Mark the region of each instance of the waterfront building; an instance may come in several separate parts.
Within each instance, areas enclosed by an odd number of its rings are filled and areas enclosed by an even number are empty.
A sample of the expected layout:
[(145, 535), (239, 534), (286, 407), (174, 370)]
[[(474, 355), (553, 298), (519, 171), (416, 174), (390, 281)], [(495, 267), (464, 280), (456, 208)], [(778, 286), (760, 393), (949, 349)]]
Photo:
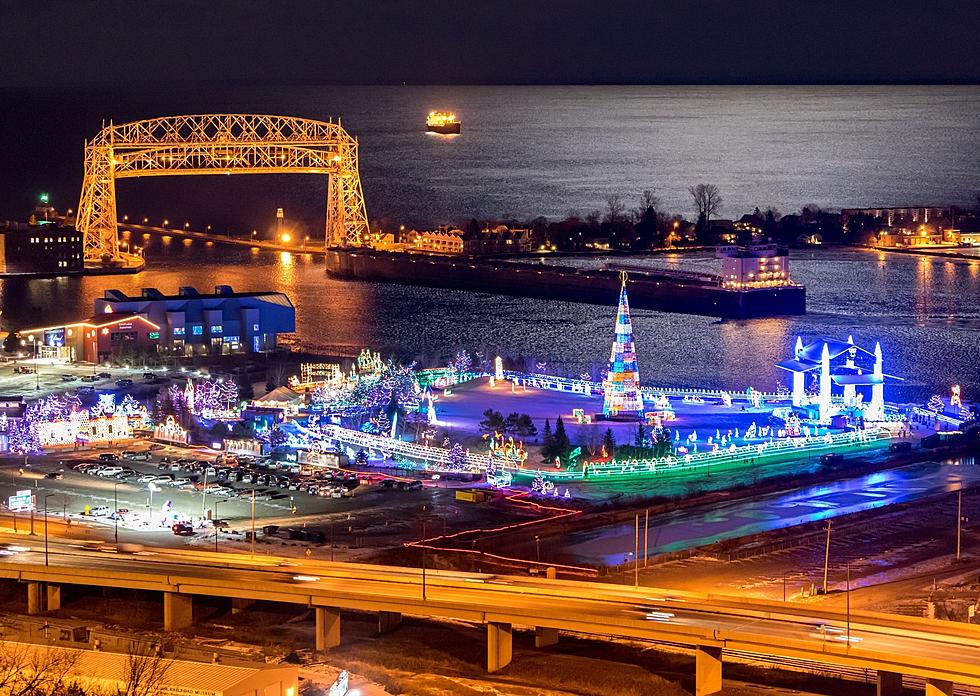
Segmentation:
[(193, 287), (182, 287), (176, 295), (164, 295), (156, 288), (144, 288), (140, 296), (131, 297), (118, 290), (107, 290), (102, 298), (94, 300), (94, 316), (81, 321), (20, 331), (24, 340), (38, 343), (40, 356), (100, 363), (120, 354), (159, 351), (179, 355), (219, 354), (265, 352), (276, 348), (278, 334), (295, 332), (295, 310), (288, 297), (280, 292), (234, 292), (230, 286), (218, 285), (213, 293), (201, 294)]
[[(884, 384), (886, 379), (901, 379), (883, 372), (883, 355), (880, 343), (876, 343), (873, 352), (856, 345), (850, 335), (846, 342), (821, 337), (805, 346), (798, 337), (792, 359), (779, 362), (775, 366), (792, 373), (792, 387), (791, 394), (793, 406), (799, 408), (811, 408), (815, 420), (826, 424), (834, 416), (843, 412), (858, 413), (866, 420), (879, 421), (884, 419)], [(810, 375), (816, 376), (816, 393), (807, 393), (806, 377)], [(857, 391), (862, 387), (871, 394)], [(835, 387), (841, 388), (835, 395)]]
[(604, 392), (603, 415), (608, 418), (642, 418), (644, 408), (640, 385), (639, 375), (626, 288), (627, 277), (625, 271), (622, 275), (622, 284), (616, 320), (615, 337), (612, 347), (607, 378), (604, 384)]
[(412, 246), (414, 250), (430, 253), (451, 254), (462, 254), (464, 249), (463, 234), (461, 230), (455, 229), (451, 230), (414, 231), (409, 235), (412, 239)]
[(948, 222), (952, 219), (952, 209), (948, 207), (930, 206), (907, 206), (903, 207), (847, 208), (841, 210), (842, 222), (846, 228), (851, 219), (860, 216), (872, 218), (881, 221), (886, 227), (901, 226), (917, 226), (921, 224)]
[(0, 227), (0, 274), (64, 274), (83, 271), (84, 267), (83, 235), (72, 227), (42, 220), (34, 223), (9, 223), (4, 227)]
[(722, 258), (722, 287), (734, 289), (784, 286), (792, 284), (790, 273), (788, 252), (774, 244), (755, 244), (746, 246), (729, 245), (716, 247), (716, 257)]
[(472, 255), (495, 254), (514, 254), (527, 253), (533, 250), (533, 231), (525, 228), (511, 229), (504, 225), (499, 225), (492, 229), (483, 229), (476, 235), (464, 237), (464, 252)]

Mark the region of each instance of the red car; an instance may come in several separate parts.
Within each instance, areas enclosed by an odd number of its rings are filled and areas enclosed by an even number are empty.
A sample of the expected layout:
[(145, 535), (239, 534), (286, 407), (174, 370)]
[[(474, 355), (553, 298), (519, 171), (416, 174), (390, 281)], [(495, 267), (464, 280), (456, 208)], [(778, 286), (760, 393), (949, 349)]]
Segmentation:
[(183, 523), (177, 523), (172, 526), (172, 531), (174, 535), (181, 536), (191, 536), (195, 533), (193, 528), (191, 525)]

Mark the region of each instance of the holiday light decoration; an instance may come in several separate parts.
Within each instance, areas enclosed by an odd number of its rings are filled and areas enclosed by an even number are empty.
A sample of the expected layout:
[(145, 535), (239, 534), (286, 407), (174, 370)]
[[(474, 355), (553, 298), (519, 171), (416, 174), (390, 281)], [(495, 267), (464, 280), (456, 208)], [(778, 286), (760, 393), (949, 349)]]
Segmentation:
[(616, 320), (615, 339), (612, 346), (607, 379), (604, 386), (603, 414), (607, 417), (624, 418), (640, 418), (643, 412), (643, 401), (640, 389), (640, 382), (626, 288), (627, 276), (625, 271), (622, 275), (622, 284)]
[(447, 469), (450, 471), (460, 471), (467, 468), (467, 457), (466, 452), (460, 443), (456, 442), (453, 446), (448, 454)]

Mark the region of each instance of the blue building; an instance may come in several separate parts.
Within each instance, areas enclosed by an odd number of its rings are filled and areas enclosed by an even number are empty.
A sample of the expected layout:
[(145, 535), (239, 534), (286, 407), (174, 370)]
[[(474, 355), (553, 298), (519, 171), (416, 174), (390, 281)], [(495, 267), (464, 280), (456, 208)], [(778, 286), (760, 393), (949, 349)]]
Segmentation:
[(95, 300), (95, 315), (125, 314), (142, 316), (159, 327), (159, 349), (184, 355), (266, 352), (276, 347), (278, 334), (295, 332), (295, 309), (287, 296), (280, 292), (234, 292), (230, 286), (218, 285), (212, 294), (202, 294), (192, 287), (181, 287), (176, 295), (164, 295), (155, 288), (143, 288), (140, 297), (131, 297), (118, 290), (106, 290), (102, 299)]

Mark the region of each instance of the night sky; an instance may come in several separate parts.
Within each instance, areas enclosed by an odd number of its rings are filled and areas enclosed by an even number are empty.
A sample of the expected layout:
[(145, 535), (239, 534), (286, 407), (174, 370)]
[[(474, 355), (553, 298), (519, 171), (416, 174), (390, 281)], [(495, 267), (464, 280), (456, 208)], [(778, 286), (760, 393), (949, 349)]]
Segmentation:
[(510, 83), (754, 83), (979, 82), (980, 74), (976, 34), (980, 21), (980, 3), (975, 0), (703, 0), (664, 2), (637, 0), (442, 0), (419, 2), (404, 0), (311, 1), (281, 0), (109, 0), (82, 2), (76, 0), (16, 2), (0, 1), (0, 86), (141, 85), (174, 82), (353, 84)]

